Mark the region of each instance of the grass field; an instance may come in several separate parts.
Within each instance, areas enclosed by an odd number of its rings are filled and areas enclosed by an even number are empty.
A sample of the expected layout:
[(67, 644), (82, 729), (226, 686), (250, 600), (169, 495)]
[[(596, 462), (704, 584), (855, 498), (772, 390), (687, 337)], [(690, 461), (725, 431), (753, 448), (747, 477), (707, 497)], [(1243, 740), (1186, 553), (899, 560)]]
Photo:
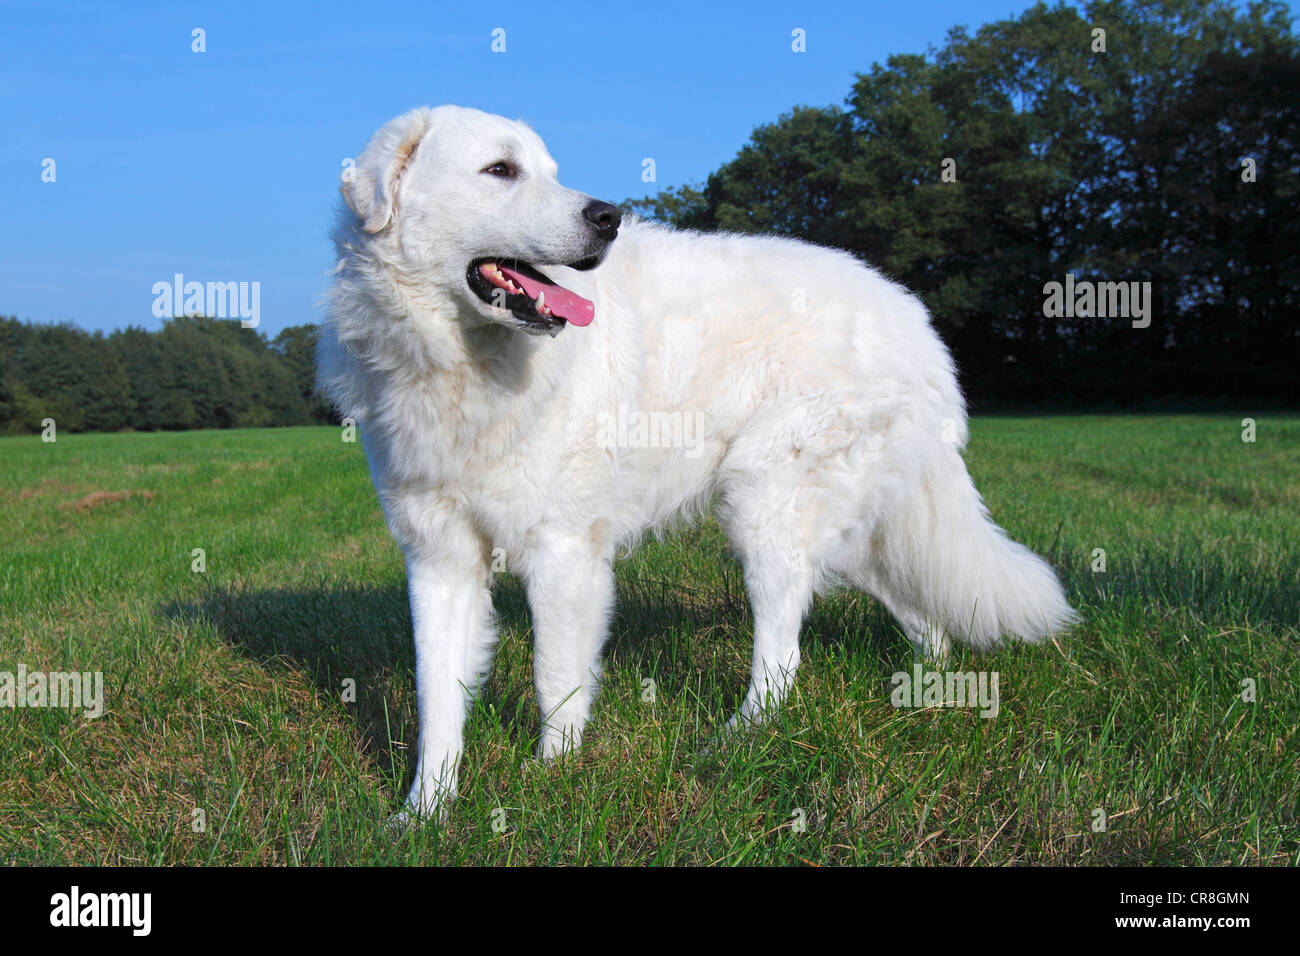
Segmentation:
[[(103, 671), (105, 714), (94, 720), (64, 709), (0, 709), (0, 860), (19, 863), (176, 864), (616, 863), (621, 864), (1297, 864), (1300, 853), (1300, 417), (1259, 415), (1256, 442), (1242, 442), (1241, 415), (1216, 416), (997, 418), (975, 420), (967, 461), (998, 522), (1057, 566), (1085, 623), (1059, 643), (979, 655), (959, 650), (950, 668), (998, 672), (1000, 711), (992, 720), (967, 707), (894, 708), (890, 674), (912, 668), (911, 648), (874, 601), (850, 592), (819, 601), (805, 627), (797, 689), (773, 723), (702, 755), (746, 688), (751, 642), (741, 575), (712, 522), (643, 547), (620, 565), (620, 610), (606, 654), (608, 670), (582, 752), (546, 766), (531, 761), (537, 726), (527, 614), (519, 583), (502, 574), (496, 594), (502, 634), (496, 670), (469, 722), (460, 798), (447, 821), (393, 837), (384, 826), (411, 781), (416, 726), (410, 629), (401, 556), (385, 530), (360, 449), (326, 428), (0, 439), (0, 670)], [(192, 571), (193, 548), (205, 549), (206, 571)]]

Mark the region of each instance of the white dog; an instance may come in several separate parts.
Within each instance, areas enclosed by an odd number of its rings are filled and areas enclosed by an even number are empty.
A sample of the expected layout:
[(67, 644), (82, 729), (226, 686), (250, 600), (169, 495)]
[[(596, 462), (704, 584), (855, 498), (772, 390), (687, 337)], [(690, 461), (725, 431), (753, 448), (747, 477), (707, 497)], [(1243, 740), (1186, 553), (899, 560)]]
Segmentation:
[(535, 641), (535, 687), (543, 719), (538, 754), (546, 758), (578, 745), (595, 696), (614, 591), (613, 557), (645, 532), (711, 506), (741, 560), (754, 616), (752, 681), (732, 724), (756, 721), (788, 691), (798, 665), (800, 624), (816, 592), (842, 584), (865, 590), (882, 602), (920, 653), (942, 660), (951, 636), (985, 649), (1007, 637), (1035, 642), (1076, 618), (1051, 567), (992, 523), (960, 457), (968, 425), (952, 362), (918, 299), (847, 254), (785, 238), (692, 233), (621, 219), (615, 207), (559, 185), (555, 163), (539, 137), (524, 124), (466, 108), (417, 109), (383, 126), (356, 162), (335, 240), (339, 259), (317, 356), (321, 385), (343, 415), (357, 421), (387, 522), (405, 554), (414, 629), (419, 715), (419, 763), (408, 806), (416, 815), (436, 814), (456, 789), (467, 705), (490, 667), (495, 637), (490, 591), (493, 554), (501, 555), (526, 584)]

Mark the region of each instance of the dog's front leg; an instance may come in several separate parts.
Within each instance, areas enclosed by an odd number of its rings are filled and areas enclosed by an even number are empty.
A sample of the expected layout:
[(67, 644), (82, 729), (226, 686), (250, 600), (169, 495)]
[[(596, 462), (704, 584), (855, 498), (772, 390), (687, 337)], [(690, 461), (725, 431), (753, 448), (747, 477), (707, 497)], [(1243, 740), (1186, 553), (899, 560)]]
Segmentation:
[(408, 803), (408, 811), (422, 818), (442, 813), (457, 789), (458, 766), (463, 748), (463, 728), (468, 707), (490, 667), (495, 637), (487, 568), (479, 555), (467, 548), (459, 561), (444, 553), (435, 559), (412, 552), (406, 558), (415, 645), (417, 694), (419, 715), (418, 764)]
[(534, 636), (534, 678), (542, 725), (537, 755), (546, 760), (578, 746), (598, 688), (601, 671), (601, 655), (614, 598), (614, 577), (611, 556), (595, 534), (584, 531), (581, 535), (539, 533), (521, 569), (526, 582)]

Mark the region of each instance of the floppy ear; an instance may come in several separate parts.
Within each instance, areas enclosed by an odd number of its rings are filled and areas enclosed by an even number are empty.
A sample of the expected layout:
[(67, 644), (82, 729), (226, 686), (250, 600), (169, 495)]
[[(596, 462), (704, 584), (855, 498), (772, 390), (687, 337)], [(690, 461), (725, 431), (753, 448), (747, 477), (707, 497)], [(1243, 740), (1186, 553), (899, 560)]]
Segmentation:
[(397, 190), (403, 174), (413, 160), (417, 148), (430, 124), (430, 109), (419, 108), (389, 122), (376, 133), (357, 161), (352, 181), (342, 183), (341, 192), (348, 205), (361, 221), (366, 232), (375, 233), (386, 227), (392, 218)]

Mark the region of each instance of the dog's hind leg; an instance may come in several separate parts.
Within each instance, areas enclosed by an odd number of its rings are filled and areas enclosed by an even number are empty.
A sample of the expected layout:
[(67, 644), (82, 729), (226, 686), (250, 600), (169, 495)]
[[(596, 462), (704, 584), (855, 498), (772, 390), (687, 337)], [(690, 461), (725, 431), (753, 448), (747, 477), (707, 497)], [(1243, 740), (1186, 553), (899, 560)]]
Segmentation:
[(800, 660), (799, 635), (805, 613), (811, 603), (814, 591), (811, 558), (787, 507), (781, 507), (781, 515), (765, 521), (760, 517), (761, 505), (750, 498), (742, 504), (725, 502), (720, 515), (729, 538), (743, 560), (746, 587), (752, 609), (754, 638), (750, 684), (738, 712), (727, 722), (728, 729), (760, 722), (765, 712), (777, 709), (791, 687)]
[(905, 637), (912, 644), (916, 657), (926, 663), (939, 667), (947, 666), (951, 651), (951, 637), (942, 623), (929, 618), (885, 582), (883, 575), (874, 573), (869, 569), (856, 569), (857, 573), (851, 576), (854, 584), (880, 602), (899, 624)]
[(601, 653), (607, 634), (609, 617), (614, 601), (614, 577), (611, 554), (596, 532), (578, 536), (555, 533), (537, 533), (537, 542), (519, 564), (526, 583), (534, 637), (534, 681), (543, 723), (537, 753), (544, 760), (578, 748), (598, 689), (601, 672)]

